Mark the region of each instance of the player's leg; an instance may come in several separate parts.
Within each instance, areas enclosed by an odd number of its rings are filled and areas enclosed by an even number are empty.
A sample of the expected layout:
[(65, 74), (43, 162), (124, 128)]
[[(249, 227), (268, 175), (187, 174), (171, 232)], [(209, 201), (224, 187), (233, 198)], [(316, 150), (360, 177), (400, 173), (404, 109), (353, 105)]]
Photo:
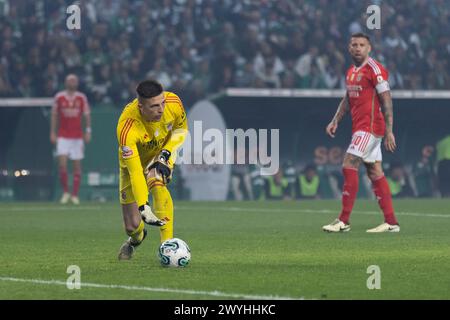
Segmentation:
[(147, 184), (150, 192), (151, 192), (153, 200), (153, 209), (156, 216), (161, 220), (166, 221), (165, 225), (160, 227), (160, 239), (161, 243), (168, 239), (173, 238), (173, 202), (169, 191), (164, 183), (156, 178), (155, 173), (155, 169), (152, 169), (147, 177)]
[(63, 194), (60, 200), (60, 203), (65, 204), (67, 204), (70, 199), (70, 196), (68, 184), (68, 171), (67, 167), (68, 161), (68, 156), (66, 155), (61, 155), (59, 156), (58, 157), (58, 165), (59, 179), (61, 186), (63, 190)]
[(363, 157), (365, 156), (366, 148), (369, 138), (369, 133), (358, 131), (353, 134), (351, 142), (344, 157), (343, 166), (343, 170), (344, 182), (342, 190), (342, 209), (339, 218), (330, 224), (322, 227), (324, 231), (333, 232), (350, 231), (350, 226), (349, 221), (350, 217), (358, 191), (359, 185), (359, 175), (358, 177), (359, 167), (363, 161)]
[(361, 158), (352, 154), (347, 153), (344, 158), (343, 168), (344, 182), (342, 190), (342, 210), (339, 219), (348, 225), (350, 215), (353, 208), (356, 197), (358, 192), (359, 186), (359, 178), (358, 174), (359, 170), (359, 167), (362, 162)]
[(77, 205), (80, 203), (78, 195), (81, 181), (81, 160), (74, 160), (72, 161), (73, 167), (73, 188), (71, 198), (72, 203), (76, 204)]
[(57, 138), (56, 147), (56, 154), (58, 158), (58, 174), (61, 187), (63, 191), (63, 194), (60, 200), (60, 203), (65, 204), (70, 200), (70, 196), (68, 184), (68, 170), (67, 166), (70, 146), (68, 144), (67, 139), (63, 138)]
[(377, 161), (373, 163), (365, 163), (367, 174), (369, 178), (372, 182), (372, 186), (380, 207), (384, 215), (385, 222), (379, 226), (375, 228), (366, 231), (372, 233), (385, 232), (399, 232), (400, 228), (397, 220), (395, 216), (392, 202), (392, 198), (389, 186), (387, 180), (385, 176), (382, 168), (381, 161)]
[(147, 232), (144, 227), (144, 223), (139, 212), (132, 190), (129, 176), (127, 172), (121, 168), (120, 171), (120, 179), (119, 183), (120, 193), (120, 199), (125, 230), (129, 237), (122, 245), (119, 251), (119, 255), (118, 256), (119, 260), (127, 260), (131, 259), (134, 249), (142, 243), (146, 236)]
[(350, 231), (350, 227), (349, 220), (354, 204), (357, 195), (359, 184), (358, 172), (360, 164), (362, 163), (362, 159), (359, 157), (349, 153), (345, 153), (343, 164), (343, 170), (344, 182), (342, 190), (342, 209), (338, 219), (337, 219), (330, 224), (323, 226), (323, 231), (334, 232), (341, 232)]
[(132, 256), (136, 247), (140, 245), (145, 238), (147, 233), (136, 203), (135, 202), (130, 204), (122, 204), (122, 211), (124, 224), (126, 233), (129, 237), (122, 245), (119, 251), (118, 260), (129, 260)]
[(78, 205), (80, 203), (78, 195), (81, 181), (81, 175), (82, 171), (81, 162), (84, 157), (84, 143), (83, 139), (70, 139), (69, 159), (72, 160), (73, 168), (73, 187), (72, 191), (71, 200), (74, 204)]

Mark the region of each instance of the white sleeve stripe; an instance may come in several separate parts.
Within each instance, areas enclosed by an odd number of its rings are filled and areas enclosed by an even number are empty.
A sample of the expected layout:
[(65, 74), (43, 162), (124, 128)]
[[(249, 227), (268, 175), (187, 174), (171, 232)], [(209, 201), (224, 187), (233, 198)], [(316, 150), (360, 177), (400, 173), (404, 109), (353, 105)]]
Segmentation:
[(371, 58), (369, 58), (369, 64), (373, 67), (377, 74), (381, 74), (381, 71), (379, 67), (375, 61)]
[(381, 72), (377, 65), (373, 62), (369, 60), (369, 65), (371, 66), (375, 73), (377, 75), (381, 74)]

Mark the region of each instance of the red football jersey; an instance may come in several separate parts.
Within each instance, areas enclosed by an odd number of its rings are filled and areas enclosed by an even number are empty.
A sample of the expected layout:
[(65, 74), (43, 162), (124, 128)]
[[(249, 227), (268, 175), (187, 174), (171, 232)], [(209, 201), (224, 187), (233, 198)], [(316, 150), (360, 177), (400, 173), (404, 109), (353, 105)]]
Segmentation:
[(352, 120), (352, 132), (360, 131), (369, 132), (377, 136), (384, 136), (385, 130), (385, 122), (383, 114), (381, 110), (381, 105), (377, 93), (381, 93), (390, 90), (388, 82), (388, 72), (380, 63), (370, 57), (367, 62), (359, 67), (353, 66), (348, 69), (346, 76), (346, 85)]
[(86, 97), (83, 93), (76, 91), (73, 95), (69, 95), (67, 91), (61, 91), (55, 95), (52, 111), (58, 115), (58, 121), (59, 125), (58, 130), (58, 137), (69, 138), (83, 138), (82, 121), (82, 115), (91, 113), (88, 101)]

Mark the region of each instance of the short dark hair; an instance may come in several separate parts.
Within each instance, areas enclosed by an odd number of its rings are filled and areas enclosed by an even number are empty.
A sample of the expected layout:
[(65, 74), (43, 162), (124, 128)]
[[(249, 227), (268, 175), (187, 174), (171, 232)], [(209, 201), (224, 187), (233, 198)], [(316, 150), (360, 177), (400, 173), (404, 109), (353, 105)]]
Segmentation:
[(357, 32), (359, 33), (354, 33), (352, 34), (350, 39), (353, 38), (363, 38), (367, 39), (369, 43), (371, 43), (369, 35), (366, 34), (361, 32)]
[(138, 97), (146, 99), (151, 98), (152, 98), (159, 95), (163, 92), (163, 88), (161, 84), (155, 80), (150, 79), (152, 80), (146, 80), (139, 83), (136, 89), (136, 91), (138, 95)]

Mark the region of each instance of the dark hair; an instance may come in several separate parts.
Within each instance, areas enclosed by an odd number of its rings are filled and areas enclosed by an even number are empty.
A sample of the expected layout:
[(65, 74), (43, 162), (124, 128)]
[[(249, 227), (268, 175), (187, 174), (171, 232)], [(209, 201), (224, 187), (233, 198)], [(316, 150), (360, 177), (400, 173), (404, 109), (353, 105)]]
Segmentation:
[(161, 84), (158, 82), (154, 80), (146, 80), (139, 83), (136, 89), (136, 91), (139, 97), (145, 99), (152, 98), (159, 95), (163, 92), (163, 88)]
[(367, 39), (369, 43), (371, 43), (370, 38), (367, 34), (360, 32), (356, 33), (353, 33), (351, 36), (351, 38), (363, 38)]

